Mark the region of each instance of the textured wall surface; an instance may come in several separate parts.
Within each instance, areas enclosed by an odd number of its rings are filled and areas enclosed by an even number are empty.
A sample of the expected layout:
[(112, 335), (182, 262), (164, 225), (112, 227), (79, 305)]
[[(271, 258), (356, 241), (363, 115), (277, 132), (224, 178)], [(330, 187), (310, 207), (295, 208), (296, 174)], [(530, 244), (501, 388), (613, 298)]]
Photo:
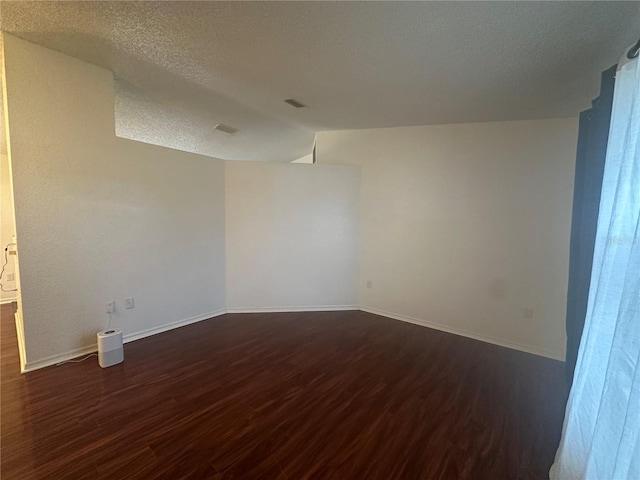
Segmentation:
[(296, 306), (308, 309), (358, 305), (357, 285), (359, 246), (358, 242), (360, 186), (360, 169), (356, 167), (289, 164), (285, 165), (241, 162), (226, 162), (227, 305), (231, 309), (268, 309), (285, 310)]
[[(5, 34), (5, 52), (8, 105), (20, 265), (27, 362), (31, 363), (95, 343), (95, 333), (106, 326), (105, 302), (115, 300), (118, 306), (112, 322), (127, 334), (139, 332), (225, 309), (224, 195), (224, 162), (214, 159), (117, 138), (114, 134), (112, 74), (108, 71)], [(135, 296), (135, 309), (124, 310), (123, 298)]]
[(318, 159), (320, 163), (346, 163), (362, 166), (360, 302), (361, 306), (458, 333), (556, 358), (564, 358), (566, 297), (574, 167), (577, 136), (577, 119), (567, 119), (451, 125), (319, 133), (318, 138)]

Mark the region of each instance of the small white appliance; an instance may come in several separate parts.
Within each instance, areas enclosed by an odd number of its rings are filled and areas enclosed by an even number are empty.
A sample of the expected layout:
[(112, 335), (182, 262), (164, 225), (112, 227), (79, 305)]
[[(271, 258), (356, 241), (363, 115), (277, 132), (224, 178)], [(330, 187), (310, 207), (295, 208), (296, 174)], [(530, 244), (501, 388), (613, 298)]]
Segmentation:
[(111, 329), (97, 333), (98, 355), (99, 363), (102, 368), (106, 368), (117, 364), (123, 362), (124, 356), (122, 331), (119, 329)]

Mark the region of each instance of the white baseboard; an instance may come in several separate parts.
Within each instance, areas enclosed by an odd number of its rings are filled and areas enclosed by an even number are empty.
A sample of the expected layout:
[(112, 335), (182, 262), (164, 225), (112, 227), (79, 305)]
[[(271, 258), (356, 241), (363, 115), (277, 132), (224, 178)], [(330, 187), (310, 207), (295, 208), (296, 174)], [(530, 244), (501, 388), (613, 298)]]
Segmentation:
[[(145, 330), (124, 335), (123, 342), (127, 343), (164, 332), (212, 318), (226, 313), (225, 309), (193, 317)], [(34, 362), (27, 362), (22, 370), (22, 374), (43, 368), (81, 356), (97, 352), (97, 344), (92, 344), (87, 346), (72, 350), (61, 354), (50, 356)]]
[(7, 298), (3, 299), (0, 301), (0, 305), (9, 304), (17, 301), (17, 297), (13, 297), (11, 298)]
[[(125, 335), (123, 342), (127, 343), (215, 317), (228, 313), (260, 313), (334, 311), (349, 311), (358, 310), (430, 328), (521, 351), (561, 361), (565, 360), (563, 356), (555, 352), (530, 345), (526, 345), (465, 330), (442, 325), (403, 315), (384, 311), (376, 308), (353, 305), (325, 305), (321, 306), (258, 307), (234, 308), (224, 309), (193, 317), (157, 327)], [(25, 364), (21, 372), (25, 373), (46, 367), (87, 354), (97, 352), (97, 344), (87, 346)]]
[(171, 330), (185, 326), (205, 320), (222, 315), (228, 312), (224, 309), (223, 309), (175, 322), (157, 327), (125, 335), (123, 339), (124, 343), (127, 343)]
[(22, 373), (27, 373), (53, 365), (85, 355), (97, 352), (97, 347), (96, 343), (91, 345), (76, 349), (60, 354), (51, 356), (32, 362), (27, 362), (22, 369)]
[(541, 356), (564, 362), (565, 358), (560, 354), (539, 347), (523, 344), (476, 333), (462, 329), (446, 326), (407, 316), (384, 311), (373, 307), (360, 307), (362, 311), (426, 327), (470, 338), (492, 344)]
[(322, 306), (291, 306), (283, 307), (285, 306), (277, 307), (246, 307), (242, 308), (236, 307), (227, 309), (227, 313), (276, 313), (299, 312), (333, 311), (347, 311), (360, 310), (360, 307), (356, 305), (324, 305)]
[(20, 368), (21, 372), (24, 372), (25, 366), (26, 364), (24, 348), (24, 330), (23, 326), (21, 309), (16, 309), (14, 316), (18, 345), (19, 356), (20, 364)]

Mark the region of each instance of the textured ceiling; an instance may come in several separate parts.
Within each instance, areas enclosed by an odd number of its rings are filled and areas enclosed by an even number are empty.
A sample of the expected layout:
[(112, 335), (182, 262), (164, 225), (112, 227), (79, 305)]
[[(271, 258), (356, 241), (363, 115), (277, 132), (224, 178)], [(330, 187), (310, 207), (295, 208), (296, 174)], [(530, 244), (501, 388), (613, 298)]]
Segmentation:
[[(2, 30), (112, 70), (121, 81), (117, 90), (123, 110), (121, 130), (151, 137), (175, 132), (175, 125), (188, 125), (193, 137), (185, 142), (226, 149), (226, 156), (242, 158), (255, 154), (270, 160), (298, 155), (312, 143), (310, 131), (359, 128), (576, 116), (598, 92), (599, 72), (616, 62), (623, 49), (640, 37), (640, 2), (151, 2), (2, 2)], [(210, 129), (219, 121), (236, 127), (246, 134), (239, 151), (229, 140), (208, 140)], [(141, 120), (156, 116), (165, 111), (168, 126), (145, 126)], [(296, 110), (282, 101), (293, 97), (309, 107)]]

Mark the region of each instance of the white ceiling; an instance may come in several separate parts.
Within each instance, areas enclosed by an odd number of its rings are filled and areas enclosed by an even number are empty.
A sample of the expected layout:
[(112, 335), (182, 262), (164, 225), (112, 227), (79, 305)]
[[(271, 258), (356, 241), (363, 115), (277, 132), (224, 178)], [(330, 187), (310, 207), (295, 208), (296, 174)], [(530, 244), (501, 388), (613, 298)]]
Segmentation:
[[(187, 125), (185, 143), (206, 150), (227, 148), (224, 157), (291, 161), (313, 143), (311, 131), (576, 116), (597, 95), (600, 71), (615, 63), (624, 48), (640, 37), (640, 2), (104, 2), (1, 2), (2, 30), (110, 69), (120, 78), (121, 130), (136, 136), (175, 136), (176, 125)], [(211, 129), (218, 121), (241, 129), (235, 142), (210, 140)], [(151, 127), (140, 120), (156, 117), (163, 111), (167, 120)], [(309, 107), (296, 110), (282, 101), (293, 97)]]

